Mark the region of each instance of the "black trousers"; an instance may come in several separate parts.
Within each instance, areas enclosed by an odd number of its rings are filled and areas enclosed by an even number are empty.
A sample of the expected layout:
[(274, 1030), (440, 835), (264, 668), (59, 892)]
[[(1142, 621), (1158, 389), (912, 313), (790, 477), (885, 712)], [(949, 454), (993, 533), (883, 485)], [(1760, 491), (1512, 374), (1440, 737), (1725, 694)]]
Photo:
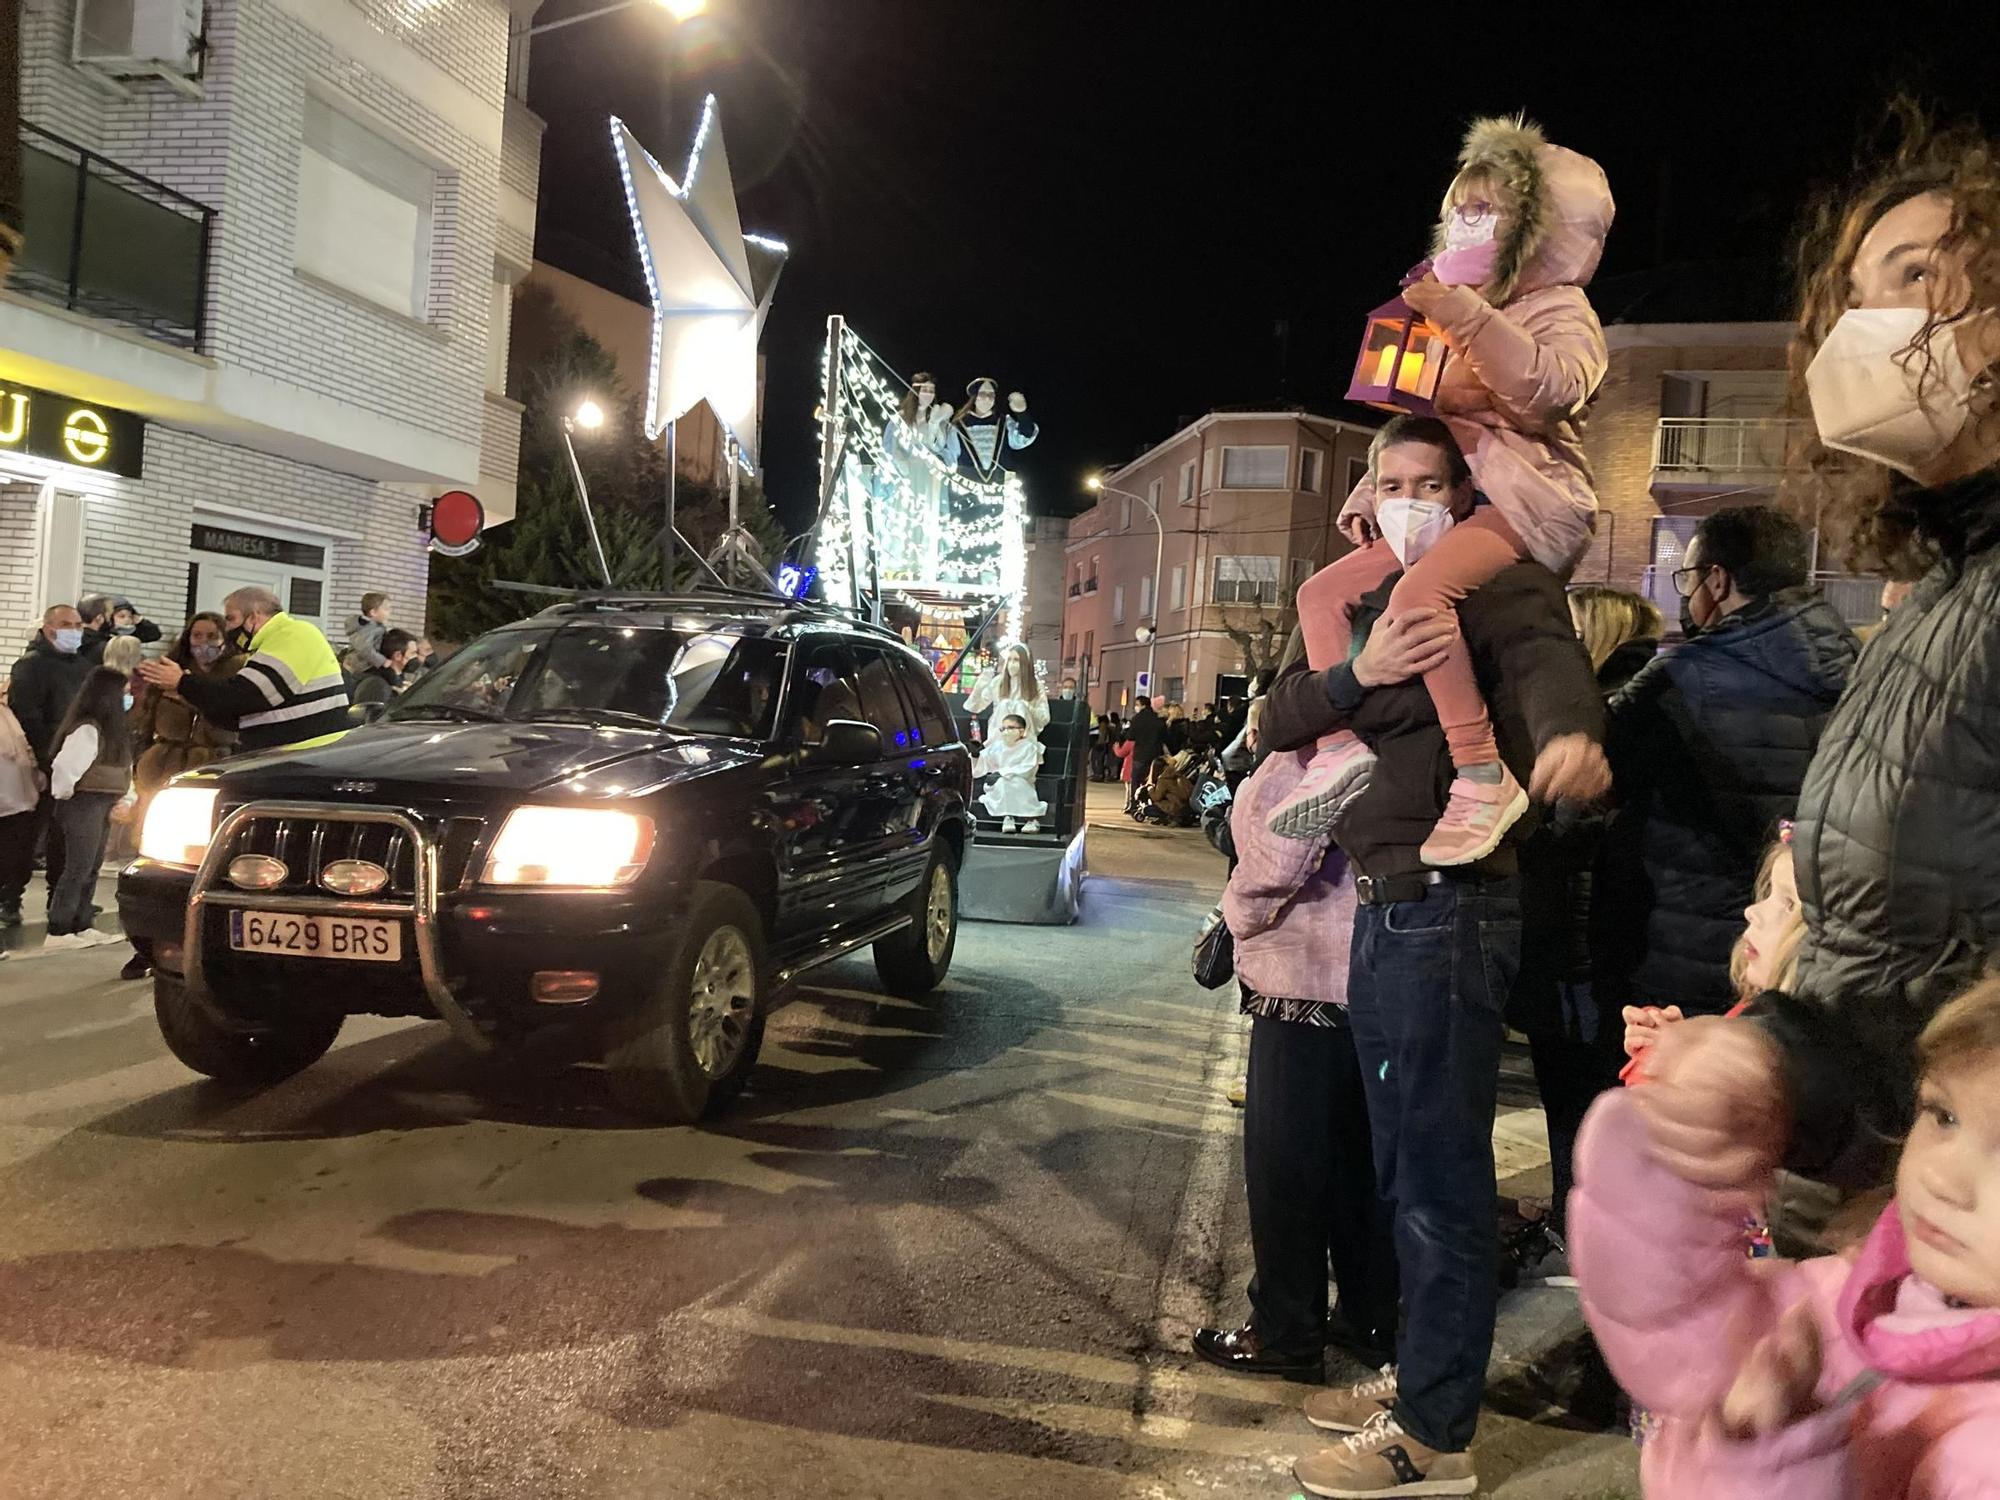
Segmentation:
[(0, 819), (0, 905), (18, 906), (32, 875), (37, 842), (46, 834), (45, 862), (51, 899), (65, 866), (63, 833), (52, 816), (55, 803), (45, 790), (37, 807), (32, 810)]
[(1397, 1324), (1399, 1282), (1390, 1211), (1377, 1194), (1365, 1093), (1352, 1031), (1344, 1024), (1333, 1029), (1253, 1016), (1244, 1125), (1245, 1167), (1255, 1273), (1249, 1289), (1253, 1325), (1265, 1349), (1310, 1351), (1324, 1345), (1331, 1269), (1342, 1317), (1356, 1329), (1391, 1345)]
[(1588, 983), (1557, 984), (1559, 1010), (1527, 1028), (1533, 1069), (1545, 1116), (1550, 1146), (1553, 1186), (1552, 1227), (1567, 1241), (1566, 1203), (1574, 1182), (1572, 1159), (1576, 1138), (1587, 1110), (1600, 1093), (1619, 1085), (1618, 1073), (1624, 1062), (1622, 1022), (1599, 1006)]

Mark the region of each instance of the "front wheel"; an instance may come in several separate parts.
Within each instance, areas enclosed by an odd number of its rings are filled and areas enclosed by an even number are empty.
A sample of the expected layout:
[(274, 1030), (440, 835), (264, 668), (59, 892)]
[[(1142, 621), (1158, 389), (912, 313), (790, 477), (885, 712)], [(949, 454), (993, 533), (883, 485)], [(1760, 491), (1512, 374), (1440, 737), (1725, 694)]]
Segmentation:
[(954, 952), (958, 922), (957, 869), (948, 849), (941, 844), (934, 854), (926, 875), (913, 897), (912, 924), (875, 943), (873, 949), (878, 975), (889, 993), (905, 998), (919, 998), (937, 988), (946, 977)]
[(604, 1055), (613, 1096), (624, 1107), (667, 1123), (690, 1124), (742, 1088), (755, 1062), (763, 1038), (766, 972), (761, 921), (754, 905), (740, 890), (720, 884), (703, 886), (691, 906), (685, 927), (686, 937), (650, 1000), (631, 1015), (610, 1025)]
[(249, 1033), (226, 1030), (188, 996), (182, 978), (156, 970), (154, 977), (154, 1009), (163, 1038), (174, 1056), (192, 1070), (231, 1084), (268, 1085), (281, 1081), (316, 1062), (334, 1044), (345, 1018), (343, 1013), (303, 1007), (284, 1021)]

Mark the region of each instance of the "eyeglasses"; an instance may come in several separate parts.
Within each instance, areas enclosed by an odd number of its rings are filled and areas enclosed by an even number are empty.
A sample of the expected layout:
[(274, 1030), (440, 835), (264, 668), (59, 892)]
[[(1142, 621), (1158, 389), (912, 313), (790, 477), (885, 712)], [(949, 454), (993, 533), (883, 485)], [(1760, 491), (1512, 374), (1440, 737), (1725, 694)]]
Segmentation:
[(1670, 576), (1674, 587), (1680, 598), (1690, 598), (1699, 584), (1702, 576), (1712, 569), (1712, 565), (1697, 565), (1674, 570)]

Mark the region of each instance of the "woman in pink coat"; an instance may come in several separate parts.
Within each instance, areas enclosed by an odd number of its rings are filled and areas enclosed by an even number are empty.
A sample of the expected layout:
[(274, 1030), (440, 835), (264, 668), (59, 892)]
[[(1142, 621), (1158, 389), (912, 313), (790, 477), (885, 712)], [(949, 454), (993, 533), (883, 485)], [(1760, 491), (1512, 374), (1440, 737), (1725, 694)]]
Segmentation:
[[(1443, 612), (1511, 564), (1527, 558), (1565, 575), (1589, 542), (1597, 506), (1582, 440), (1582, 416), (1606, 372), (1608, 356), (1602, 329), (1583, 289), (1594, 275), (1615, 210), (1608, 184), (1596, 162), (1546, 141), (1539, 128), (1518, 118), (1476, 121), (1468, 132), (1427, 273), (1403, 294), (1438, 330), (1451, 351), (1433, 400), (1487, 503), (1454, 525), (1449, 494), (1378, 493), (1377, 458), (1342, 510), (1340, 525), (1358, 549), (1316, 574), (1298, 592), (1309, 663), (1319, 671), (1345, 660), (1351, 639), (1350, 615), (1357, 601), (1408, 565), (1390, 598), (1389, 618), (1420, 609)], [(1445, 811), (1421, 853), (1429, 866), (1467, 865), (1489, 855), (1528, 806), (1526, 794), (1502, 764), (1469, 654), (1460, 641), (1424, 676), (1457, 769)], [(1272, 831), (1307, 839), (1325, 832), (1373, 767), (1373, 752), (1353, 734), (1329, 736), (1301, 788), (1273, 811)]]
[(1587, 1315), (1615, 1375), (1636, 1400), (1667, 1420), (1643, 1449), (1642, 1474), (1649, 1500), (1990, 1500), (2000, 1496), (2000, 980), (1987, 980), (1941, 1010), (1919, 1041), (1920, 1105), (1896, 1177), (1897, 1194), (1854, 1259), (1830, 1256), (1797, 1263), (1746, 1258), (1741, 1233), (1746, 1199), (1689, 1185), (1658, 1162), (1645, 1109), (1654, 1090), (1612, 1091), (1595, 1106), (1579, 1140), (1570, 1213), (1573, 1258)]

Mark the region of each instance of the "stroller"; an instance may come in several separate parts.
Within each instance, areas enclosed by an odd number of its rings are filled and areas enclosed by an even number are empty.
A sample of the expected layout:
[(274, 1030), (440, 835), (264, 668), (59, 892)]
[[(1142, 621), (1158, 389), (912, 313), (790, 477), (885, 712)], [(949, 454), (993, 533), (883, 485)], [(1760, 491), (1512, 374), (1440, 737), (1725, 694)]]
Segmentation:
[(1201, 829), (1212, 846), (1225, 855), (1231, 855), (1229, 821), (1233, 799), (1232, 779), (1223, 766), (1219, 750), (1211, 750), (1205, 754), (1195, 779), (1191, 802)]
[(1178, 754), (1165, 756), (1156, 761), (1151, 775), (1137, 795), (1133, 816), (1140, 821), (1168, 827), (1190, 827), (1197, 821), (1194, 804), (1196, 752), (1183, 751)]

